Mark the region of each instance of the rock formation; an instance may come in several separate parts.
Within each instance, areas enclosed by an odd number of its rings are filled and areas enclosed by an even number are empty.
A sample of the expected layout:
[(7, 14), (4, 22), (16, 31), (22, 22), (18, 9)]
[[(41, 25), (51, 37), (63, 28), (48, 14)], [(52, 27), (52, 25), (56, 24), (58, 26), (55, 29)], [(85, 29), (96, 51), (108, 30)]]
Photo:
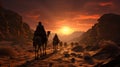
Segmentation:
[(22, 16), (21, 16), (15, 12), (14, 12), (10, 10), (8, 10), (2, 7), (0, 7), (0, 40), (14, 40), (22, 38), (29, 38), (32, 34), (31, 30), (28, 24), (27, 23), (23, 23), (22, 18)]
[[(92, 45), (93, 50), (98, 48), (98, 45), (99, 41), (104, 40), (110, 40), (114, 42), (119, 45), (120, 43), (120, 30), (119, 32), (120, 28), (120, 25), (119, 27), (120, 23), (120, 15), (109, 13), (110, 14), (105, 14), (98, 19), (98, 23), (97, 23), (90, 29), (85, 33), (84, 33), (82, 37), (81, 35), (80, 43), (86, 44), (88, 49), (90, 46), (90, 49)], [(95, 47), (96, 48), (93, 47), (94, 45)]]

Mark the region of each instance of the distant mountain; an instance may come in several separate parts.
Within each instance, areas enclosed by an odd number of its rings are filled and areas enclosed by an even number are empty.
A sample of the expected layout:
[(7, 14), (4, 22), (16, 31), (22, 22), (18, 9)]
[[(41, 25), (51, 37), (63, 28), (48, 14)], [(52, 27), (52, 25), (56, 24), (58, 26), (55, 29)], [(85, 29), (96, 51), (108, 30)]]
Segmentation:
[[(78, 31), (74, 31), (76, 32), (71, 33), (73, 34), (67, 35), (58, 34), (58, 38), (59, 36), (60, 41), (65, 42), (70, 42), (68, 43), (73, 42), (79, 42), (80, 36), (85, 32)], [(55, 33), (51, 33), (49, 38), (49, 42), (52, 43), (54, 35), (55, 35)]]
[(2, 7), (0, 7), (0, 40), (11, 40), (22, 39), (20, 38), (24, 39), (22, 38), (27, 39), (28, 38), (29, 39), (31, 37), (32, 33), (30, 28), (28, 24), (23, 22), (22, 20), (22, 16), (21, 16), (15, 12), (12, 11), (4, 8)]
[(98, 23), (97, 23), (90, 29), (81, 36), (80, 43), (86, 44), (88, 46), (97, 46), (99, 42), (99, 41), (104, 40), (110, 40), (118, 44), (119, 46), (120, 44), (120, 15), (109, 13), (110, 14), (105, 14), (98, 19)]
[(69, 35), (60, 35), (60, 39), (64, 42), (78, 42), (80, 38), (80, 36), (85, 32), (80, 31), (76, 31), (71, 34)]
[(69, 37), (68, 42), (79, 42), (79, 40), (81, 36), (84, 32), (80, 31), (76, 31), (74, 32), (70, 35), (67, 37)]

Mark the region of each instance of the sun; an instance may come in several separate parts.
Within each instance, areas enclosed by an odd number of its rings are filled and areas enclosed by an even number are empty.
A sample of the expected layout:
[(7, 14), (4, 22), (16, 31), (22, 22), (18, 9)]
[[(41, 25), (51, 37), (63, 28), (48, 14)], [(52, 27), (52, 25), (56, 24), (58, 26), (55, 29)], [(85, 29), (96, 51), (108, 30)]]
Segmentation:
[(61, 28), (60, 31), (62, 34), (67, 35), (71, 34), (73, 31), (70, 27), (66, 26), (65, 26)]

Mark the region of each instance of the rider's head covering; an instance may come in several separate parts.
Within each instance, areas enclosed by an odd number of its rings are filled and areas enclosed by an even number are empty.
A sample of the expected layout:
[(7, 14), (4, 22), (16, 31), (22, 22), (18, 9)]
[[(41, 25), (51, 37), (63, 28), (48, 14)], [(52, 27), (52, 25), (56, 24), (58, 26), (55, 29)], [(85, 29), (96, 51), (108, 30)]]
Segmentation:
[(41, 22), (39, 22), (39, 25), (41, 25)]

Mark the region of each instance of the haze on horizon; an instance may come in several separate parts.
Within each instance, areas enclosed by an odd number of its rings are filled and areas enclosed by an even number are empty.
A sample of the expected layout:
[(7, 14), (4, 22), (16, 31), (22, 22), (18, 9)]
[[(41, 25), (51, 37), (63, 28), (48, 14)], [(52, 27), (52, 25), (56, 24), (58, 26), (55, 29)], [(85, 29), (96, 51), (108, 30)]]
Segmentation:
[(56, 33), (63, 33), (67, 31), (66, 35), (67, 34), (70, 34), (71, 32), (78, 31), (86, 31), (90, 28), (96, 23), (97, 23), (97, 19), (102, 15), (106, 13), (115, 13), (120, 14), (120, 8), (119, 10), (120, 3), (119, 5), (120, 0), (1, 0), (1, 2), (2, 6), (6, 8), (14, 11), (18, 13), (23, 17), (23, 21), (28, 23), (32, 29), (35, 29), (39, 21), (41, 21), (45, 27), (47, 29), (45, 30), (50, 30)]

